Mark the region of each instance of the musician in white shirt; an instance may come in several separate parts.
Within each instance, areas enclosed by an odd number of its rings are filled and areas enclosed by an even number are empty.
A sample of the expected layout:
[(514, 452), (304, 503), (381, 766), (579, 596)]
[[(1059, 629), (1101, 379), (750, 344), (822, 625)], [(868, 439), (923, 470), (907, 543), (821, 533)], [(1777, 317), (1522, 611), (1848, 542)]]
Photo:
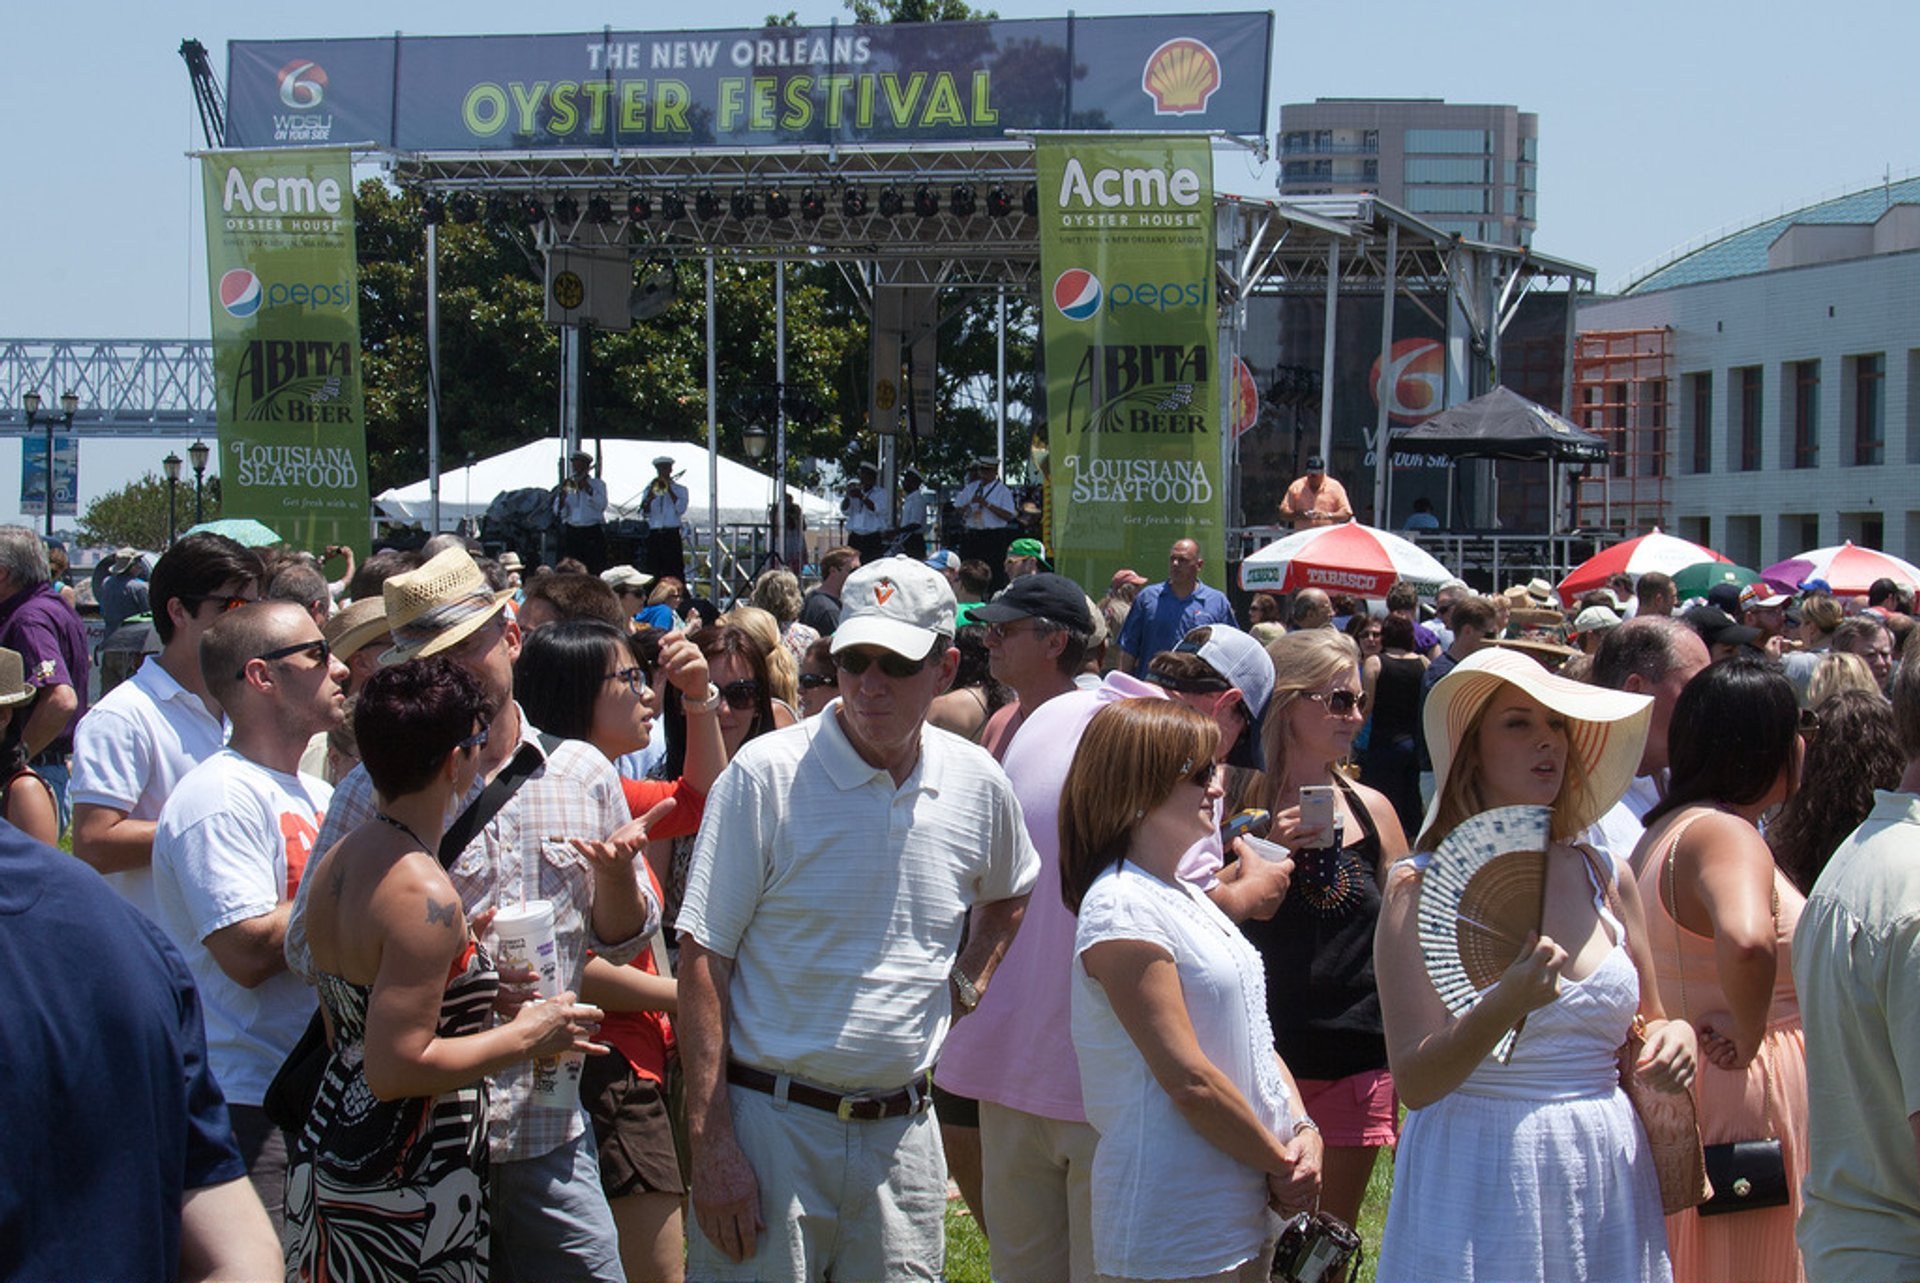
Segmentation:
[(607, 561), (605, 540), (604, 517), (607, 501), (607, 487), (602, 479), (591, 474), (592, 455), (580, 449), (570, 456), (572, 472), (553, 492), (552, 510), (561, 520), (560, 557), (578, 557), (594, 575), (606, 568)]
[(670, 576), (685, 581), (684, 551), (681, 530), (689, 502), (688, 489), (674, 480), (674, 457), (662, 454), (652, 461), (658, 473), (644, 494), (643, 513), (648, 525), (646, 548), (646, 571), (657, 579)]

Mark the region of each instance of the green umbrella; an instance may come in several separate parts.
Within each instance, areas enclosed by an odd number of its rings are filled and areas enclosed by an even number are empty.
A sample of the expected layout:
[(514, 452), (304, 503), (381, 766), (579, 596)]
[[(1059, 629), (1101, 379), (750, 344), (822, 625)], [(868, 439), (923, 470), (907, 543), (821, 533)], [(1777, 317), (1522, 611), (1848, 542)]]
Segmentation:
[(212, 533), (226, 536), (247, 547), (258, 547), (269, 546), (282, 542), (281, 537), (270, 528), (257, 520), (246, 518), (224, 518), (203, 522), (192, 527), (184, 533)]
[(1705, 561), (1688, 566), (1675, 573), (1673, 577), (1678, 598), (1683, 601), (1696, 597), (1703, 597), (1714, 587), (1721, 584), (1731, 584), (1742, 587), (1760, 580), (1759, 572), (1746, 567), (1726, 562)]

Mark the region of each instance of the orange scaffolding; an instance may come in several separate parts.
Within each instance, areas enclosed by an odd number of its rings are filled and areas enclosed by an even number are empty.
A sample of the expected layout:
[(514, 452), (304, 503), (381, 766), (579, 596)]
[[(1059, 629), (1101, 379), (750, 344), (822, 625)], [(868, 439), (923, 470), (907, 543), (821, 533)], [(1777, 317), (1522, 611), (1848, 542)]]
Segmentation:
[(1571, 497), (1573, 525), (1581, 529), (1609, 529), (1631, 534), (1670, 524), (1667, 490), (1669, 468), (1668, 431), (1673, 419), (1672, 334), (1667, 328), (1578, 332), (1574, 357), (1573, 418), (1580, 427), (1606, 439), (1611, 455), (1609, 461), (1572, 480)]

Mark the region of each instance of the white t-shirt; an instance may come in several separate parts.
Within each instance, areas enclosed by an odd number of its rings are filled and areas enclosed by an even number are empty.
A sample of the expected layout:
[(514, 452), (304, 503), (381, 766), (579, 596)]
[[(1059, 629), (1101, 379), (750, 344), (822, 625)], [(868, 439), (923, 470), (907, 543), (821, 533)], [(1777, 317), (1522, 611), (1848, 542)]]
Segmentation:
[(676, 928), (713, 952), (732, 958), (730, 1039), (733, 1055), (749, 1064), (842, 1089), (898, 1087), (933, 1065), (951, 1020), (949, 974), (970, 907), (1023, 895), (1033, 887), (1040, 867), (1010, 783), (988, 753), (948, 732), (923, 726), (919, 762), (903, 784), (859, 757), (833, 710), (747, 743), (720, 777), (708, 797)]
[(875, 485), (864, 490), (858, 491), (847, 500), (844, 508), (846, 529), (849, 534), (863, 534), (876, 533), (886, 528), (891, 514), (890, 494), (884, 486)]
[[(157, 820), (167, 799), (188, 772), (221, 749), (226, 735), (225, 722), (162, 668), (157, 658), (148, 658), (130, 678), (116, 686), (86, 713), (76, 729), (70, 796), (74, 802), (113, 808), (136, 820)], [(106, 875), (110, 885), (151, 919), (157, 918), (151, 866)]]
[(1265, 1175), (1233, 1159), (1197, 1132), (1180, 1114), (1120, 1021), (1100, 984), (1085, 972), (1081, 954), (1107, 940), (1141, 940), (1157, 945), (1174, 958), (1189, 1020), (1203, 1055), (1240, 1090), (1268, 1130), (1288, 1138), (1295, 1117), (1274, 1050), (1261, 957), (1238, 929), (1200, 890), (1185, 882), (1168, 883), (1124, 860), (1098, 876), (1081, 903), (1075, 942), (1072, 1028), (1088, 1122), (1100, 1133), (1092, 1170), (1094, 1263), (1098, 1273), (1140, 1278), (1192, 1277), (1224, 1272), (1254, 1257), (1271, 1235)]
[(924, 487), (902, 496), (900, 519), (902, 527), (926, 526), (929, 520), (930, 506), (930, 494)]
[(297, 975), (285, 970), (249, 990), (228, 977), (203, 942), (214, 931), (270, 913), (293, 894), (309, 859), (332, 790), (318, 779), (275, 771), (225, 748), (187, 774), (161, 811), (155, 836), (153, 869), (158, 921), (185, 956), (200, 992), (206, 1023), (209, 1064), (230, 1102), (255, 1106), (304, 1029), (317, 1003), (312, 990)]

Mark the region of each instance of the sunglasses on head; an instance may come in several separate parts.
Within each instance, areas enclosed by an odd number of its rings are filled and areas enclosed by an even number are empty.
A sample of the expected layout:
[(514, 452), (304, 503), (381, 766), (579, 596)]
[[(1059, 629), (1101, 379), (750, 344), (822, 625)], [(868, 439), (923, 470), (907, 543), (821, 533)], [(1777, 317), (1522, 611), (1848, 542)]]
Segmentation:
[(757, 702), (761, 688), (759, 681), (749, 679), (745, 679), (728, 683), (718, 688), (728, 707), (737, 711), (751, 710)]
[[(319, 666), (327, 666), (331, 653), (331, 646), (324, 638), (283, 646), (256, 656), (246, 662), (251, 662), (255, 659), (267, 662), (272, 662), (303, 654), (310, 654)], [(245, 680), (245, 663), (236, 674), (235, 680)]]
[(837, 688), (837, 680), (832, 674), (804, 673), (799, 675), (798, 681), (802, 689)]
[(1366, 706), (1366, 697), (1364, 693), (1358, 693), (1344, 689), (1327, 692), (1301, 692), (1301, 696), (1322, 705), (1327, 712), (1335, 716), (1348, 716), (1357, 709), (1364, 713)]
[(875, 662), (886, 676), (896, 679), (906, 679), (921, 673), (931, 656), (910, 660), (891, 651), (883, 651), (878, 654), (849, 650), (832, 655), (833, 661), (841, 672), (855, 676), (865, 673)]

